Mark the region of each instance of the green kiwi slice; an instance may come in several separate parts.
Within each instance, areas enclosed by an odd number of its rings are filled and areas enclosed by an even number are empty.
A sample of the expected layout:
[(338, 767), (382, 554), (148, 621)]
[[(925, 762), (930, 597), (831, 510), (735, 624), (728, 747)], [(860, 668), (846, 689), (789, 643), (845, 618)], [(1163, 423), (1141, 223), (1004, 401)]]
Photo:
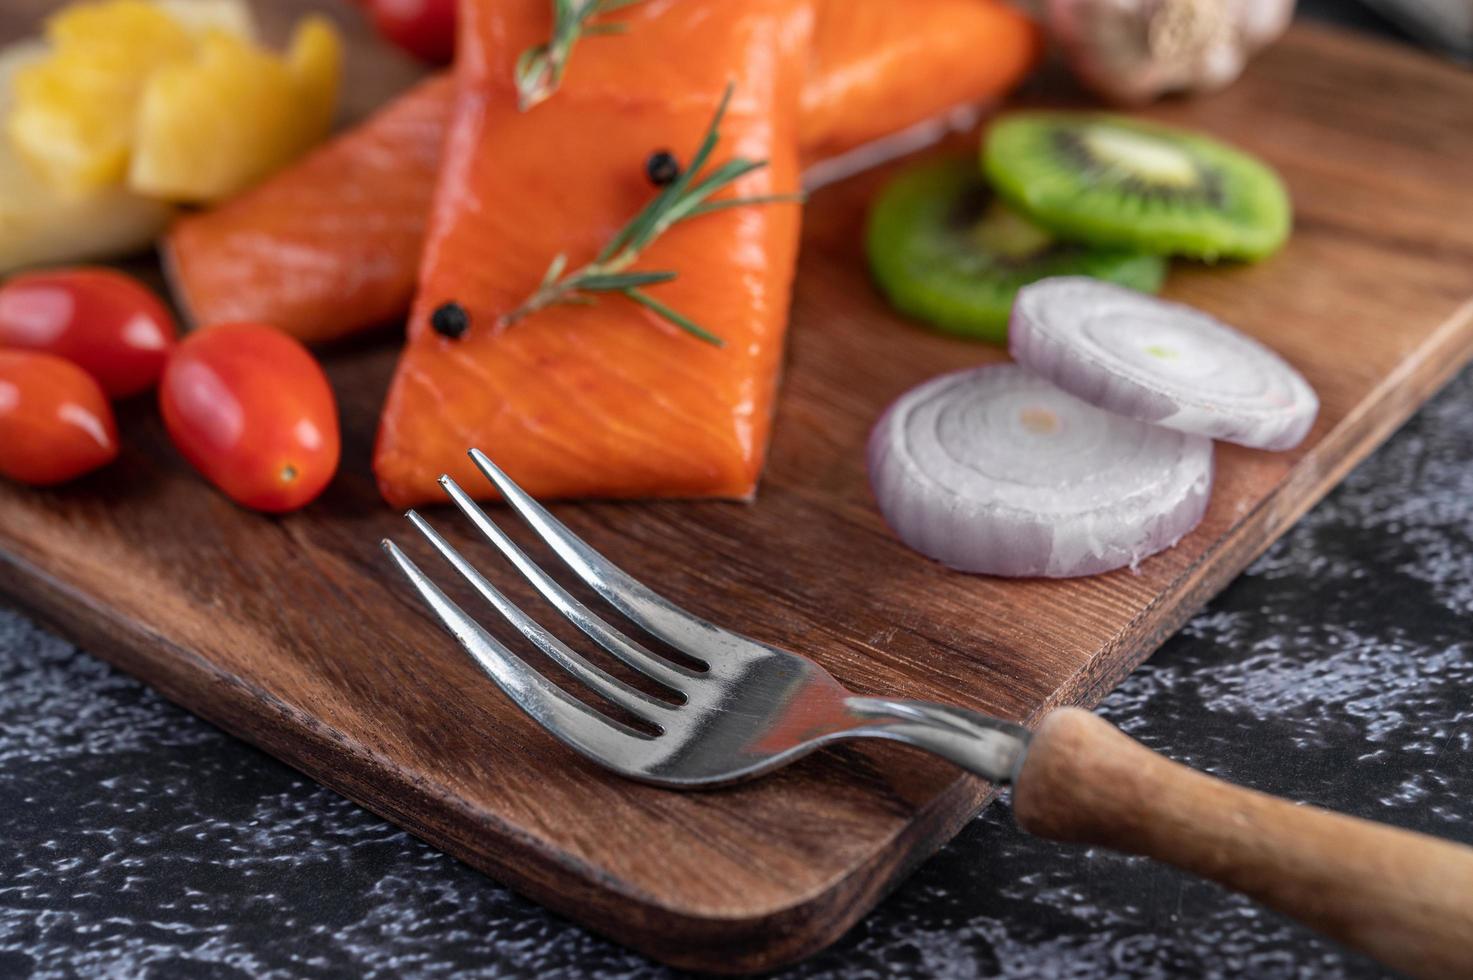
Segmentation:
[(1005, 116), (992, 126), (983, 145), (982, 166), (1000, 195), (1035, 221), (1065, 238), (1164, 254), (1178, 254), (1211, 261), (1220, 258), (1255, 260), (1275, 252), (1290, 234), (1291, 210), (1287, 193), (1278, 175), (1263, 162), (1206, 136), (1126, 117), (1102, 113), (1026, 112)]
[(1088, 275), (1152, 293), (1160, 289), (1167, 265), (1162, 257), (1120, 249), (1064, 243), (1002, 203), (988, 187), (970, 158), (925, 162), (899, 174), (881, 191), (870, 210), (865, 240), (873, 278), (896, 309), (944, 331), (1001, 344), (1006, 342), (1008, 319), (1017, 290), (1030, 283), (1050, 276)]

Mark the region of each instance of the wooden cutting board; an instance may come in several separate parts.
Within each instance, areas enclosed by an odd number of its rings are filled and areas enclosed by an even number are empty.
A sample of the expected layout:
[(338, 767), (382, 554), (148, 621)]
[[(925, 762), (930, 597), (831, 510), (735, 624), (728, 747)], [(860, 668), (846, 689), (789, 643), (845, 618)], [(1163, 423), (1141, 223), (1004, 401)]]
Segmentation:
[[(565, 504), (557, 515), (631, 572), (712, 620), (813, 657), (856, 691), (945, 701), (1031, 723), (1057, 703), (1092, 705), (1410, 414), (1473, 354), (1473, 77), (1414, 54), (1335, 34), (1297, 29), (1225, 95), (1153, 109), (1151, 115), (1218, 134), (1264, 156), (1284, 173), (1296, 201), (1299, 228), (1286, 252), (1256, 267), (1176, 267), (1167, 290), (1258, 335), (1303, 370), (1323, 398), (1323, 415), (1304, 447), (1279, 456), (1219, 446), (1219, 482), (1206, 521), (1177, 548), (1129, 571), (1078, 581), (1005, 581), (952, 574), (899, 546), (880, 520), (866, 485), (862, 451), (868, 428), (891, 398), (933, 374), (1001, 356), (996, 350), (930, 334), (890, 313), (867, 282), (858, 244), (865, 203), (884, 174), (868, 174), (817, 193), (809, 208), (788, 365), (768, 471), (756, 503)], [(167, 696), (502, 881), (595, 930), (672, 964), (726, 971), (780, 966), (834, 940), (979, 808), (989, 789), (945, 764), (899, 747), (854, 745), (820, 753), (778, 774), (741, 788), (682, 795), (611, 778), (545, 735), (483, 679), (386, 566), (377, 542), (390, 534), (425, 555), (400, 516), (377, 499), (367, 465), (379, 405), (396, 353), (392, 334), (326, 352), (345, 421), (344, 471), (325, 496), (304, 512), (278, 521), (242, 511), (203, 484), (171, 449), (147, 399), (121, 410), (125, 455), (106, 471), (53, 493), (0, 485), (0, 589), (90, 650), (154, 685)], [(350, 89), (359, 112), (412, 75), (408, 65), (356, 34)], [(485, 548), (452, 534), (537, 615), (551, 617)], [(27, 0), (0, 12), (0, 36), (18, 36), (48, 4)], [(431, 516), (446, 531), (465, 526), (443, 507)]]

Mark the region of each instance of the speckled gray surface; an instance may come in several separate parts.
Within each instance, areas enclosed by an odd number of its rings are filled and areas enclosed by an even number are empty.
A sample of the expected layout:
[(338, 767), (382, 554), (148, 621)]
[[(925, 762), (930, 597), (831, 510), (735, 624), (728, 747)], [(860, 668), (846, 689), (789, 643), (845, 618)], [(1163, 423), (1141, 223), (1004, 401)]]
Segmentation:
[[(662, 977), (665, 971), (538, 908), (203, 722), (11, 612), (0, 612), (0, 871), (0, 976), (492, 976)], [(1145, 743), (1194, 766), (1269, 791), (1473, 844), (1473, 425), (1472, 370), (1461, 377), (1106, 701), (1105, 714)], [(1005, 807), (995, 805), (837, 946), (788, 974), (794, 977), (1004, 976), (1374, 976), (1376, 968), (1241, 898), (1141, 860), (1054, 846), (1016, 831)]]
[[(187, 713), (8, 610), (0, 608), (0, 883), (0, 977), (664, 977), (670, 972), (553, 916)], [(1473, 844), (1473, 396), (1472, 370), (1461, 377), (1107, 700), (1102, 712), (1143, 742), (1189, 764), (1251, 786)], [(834, 948), (784, 977), (1373, 977), (1377, 967), (1236, 896), (1144, 861), (1050, 845), (1016, 831), (1005, 806), (993, 806)], [(1307, 5), (1334, 14), (1330, 0)]]

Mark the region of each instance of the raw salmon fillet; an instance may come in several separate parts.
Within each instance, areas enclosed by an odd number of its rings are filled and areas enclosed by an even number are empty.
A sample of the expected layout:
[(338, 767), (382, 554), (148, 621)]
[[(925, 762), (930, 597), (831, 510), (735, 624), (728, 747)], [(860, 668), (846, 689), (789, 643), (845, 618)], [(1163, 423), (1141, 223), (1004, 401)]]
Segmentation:
[[(604, 294), (591, 306), (552, 306), (509, 326), (500, 320), (535, 291), (554, 256), (565, 252), (571, 269), (586, 263), (655, 195), (643, 172), (650, 153), (663, 148), (691, 160), (729, 82), (734, 92), (712, 164), (739, 157), (770, 162), (730, 188), (740, 196), (793, 193), (799, 187), (798, 102), (813, 18), (810, 0), (655, 0), (625, 8), (628, 31), (578, 52), (557, 95), (527, 113), (518, 112), (510, 81), (517, 54), (549, 33), (549, 5), (541, 0), (503, 0), (463, 4), (457, 98), (404, 350), (385, 407), (373, 463), (381, 491), (396, 506), (444, 498), (436, 478), (448, 472), (470, 491), (490, 493), (464, 453), (480, 446), (529, 492), (542, 498), (686, 496), (747, 497), (753, 492), (764, 458), (795, 266), (801, 208), (793, 203), (741, 206), (672, 226), (645, 251), (633, 270), (675, 270), (679, 277), (648, 292), (725, 340), (719, 348), (684, 333), (625, 297)], [(430, 325), (432, 311), (452, 301), (469, 313), (469, 330), (457, 340), (440, 335)]]
[[(309, 342), (328, 340), (404, 317), (412, 296), (454, 85), (447, 74), (419, 84), (362, 124), (251, 191), (221, 207), (177, 221), (166, 242), (165, 253), (176, 297), (196, 324), (248, 320), (271, 323)], [(997, 0), (819, 0), (818, 23), (801, 95), (800, 140), (804, 162), (814, 163), (964, 105), (1007, 92), (1035, 61), (1041, 47), (1037, 30), (1027, 18)], [(574, 55), (575, 62), (597, 46), (592, 42)]]
[(995, 0), (826, 0), (819, 4), (814, 47), (802, 98), (802, 143), (805, 162), (812, 163), (850, 150), (945, 113), (1008, 92), (1036, 62), (1042, 48), (1038, 27), (1012, 6)]
[(326, 341), (403, 317), (413, 294), (426, 223), (453, 101), (454, 81), (447, 73), (421, 82), (355, 129), (324, 145), (284, 172), (214, 210), (187, 217), (175, 223), (163, 244), (164, 263), (177, 300), (195, 325), (243, 321), (269, 323), (306, 342)]

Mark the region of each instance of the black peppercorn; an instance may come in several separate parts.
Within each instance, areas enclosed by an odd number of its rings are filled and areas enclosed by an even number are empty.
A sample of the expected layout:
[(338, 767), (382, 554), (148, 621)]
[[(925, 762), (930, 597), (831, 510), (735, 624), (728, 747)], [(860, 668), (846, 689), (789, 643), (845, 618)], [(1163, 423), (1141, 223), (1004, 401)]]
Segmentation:
[(450, 339), (459, 339), (465, 334), (470, 325), (469, 315), (461, 305), (455, 302), (448, 302), (441, 305), (434, 310), (431, 317), (431, 326), (438, 333)]
[(652, 153), (647, 159), (645, 167), (647, 179), (655, 186), (664, 187), (674, 182), (681, 174), (680, 164), (674, 155), (665, 149)]

